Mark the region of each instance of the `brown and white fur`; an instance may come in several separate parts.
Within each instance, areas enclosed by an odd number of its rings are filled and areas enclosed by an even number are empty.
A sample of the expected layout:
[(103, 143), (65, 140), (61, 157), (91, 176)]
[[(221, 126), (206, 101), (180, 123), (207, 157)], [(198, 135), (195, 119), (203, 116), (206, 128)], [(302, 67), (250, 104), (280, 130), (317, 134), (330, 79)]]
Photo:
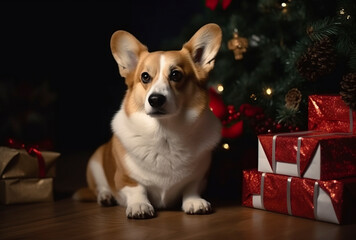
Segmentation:
[[(132, 35), (124, 31), (118, 31), (113, 34), (111, 40), (111, 50), (128, 88), (119, 111), (115, 115), (111, 124), (113, 132), (111, 140), (97, 149), (88, 162), (87, 171), (87, 180), (89, 188), (95, 195), (99, 204), (104, 206), (118, 204), (126, 207), (126, 215), (130, 218), (147, 218), (155, 216), (155, 209), (166, 208), (182, 201), (182, 210), (189, 214), (204, 214), (212, 212), (210, 203), (199, 196), (204, 187), (206, 175), (210, 165), (212, 150), (220, 140), (221, 130), (220, 122), (213, 114), (208, 106), (209, 100), (206, 84), (209, 71), (213, 69), (215, 57), (221, 44), (221, 29), (215, 24), (207, 24), (198, 30), (190, 40), (178, 51), (165, 51), (151, 52)], [(86, 200), (82, 190), (75, 193), (74, 198), (81, 200)]]

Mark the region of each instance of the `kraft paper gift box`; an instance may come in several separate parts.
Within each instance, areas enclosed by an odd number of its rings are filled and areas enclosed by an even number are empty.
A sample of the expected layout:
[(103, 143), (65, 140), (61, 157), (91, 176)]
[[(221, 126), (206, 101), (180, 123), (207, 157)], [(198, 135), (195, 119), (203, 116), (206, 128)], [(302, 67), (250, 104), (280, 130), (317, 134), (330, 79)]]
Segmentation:
[(339, 224), (355, 221), (356, 215), (356, 209), (355, 205), (356, 199), (356, 178), (348, 178), (337, 180), (330, 180), (324, 181), (308, 179), (270, 173), (262, 173), (255, 169), (243, 171), (243, 183), (242, 204), (243, 206), (256, 208), (284, 214)]
[(275, 134), (266, 134), (258, 135), (258, 171), (263, 172), (282, 174), (292, 176), (308, 178), (319, 180), (337, 179), (352, 176), (356, 176), (356, 135), (345, 133), (330, 133), (310, 131), (304, 132), (285, 133)]
[[(20, 149), (5, 147), (0, 147), (0, 179), (17, 178), (37, 178), (40, 174), (41, 169), (39, 164), (39, 159), (35, 156), (30, 155), (25, 149)], [(55, 177), (55, 161), (60, 157), (60, 153), (48, 151), (40, 151), (44, 162), (42, 171), (44, 172), (45, 177)]]
[(14, 179), (6, 179), (0, 180), (0, 203), (3, 204), (32, 203), (35, 202), (44, 202), (53, 201), (53, 178), (18, 178)]
[(344, 102), (339, 95), (310, 95), (308, 98), (308, 130), (317, 130), (329, 132), (348, 132), (356, 134), (356, 112), (351, 110)]

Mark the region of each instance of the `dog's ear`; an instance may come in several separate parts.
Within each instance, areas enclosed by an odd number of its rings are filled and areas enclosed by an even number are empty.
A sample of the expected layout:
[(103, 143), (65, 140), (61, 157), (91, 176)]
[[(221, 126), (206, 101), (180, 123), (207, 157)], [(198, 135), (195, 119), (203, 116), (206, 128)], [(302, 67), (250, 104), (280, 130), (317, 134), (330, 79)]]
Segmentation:
[(121, 76), (126, 78), (129, 73), (136, 68), (139, 58), (140, 54), (147, 51), (147, 47), (138, 41), (133, 35), (125, 31), (119, 30), (112, 35), (110, 45), (113, 56), (118, 64), (120, 73)]
[(188, 42), (184, 44), (183, 48), (187, 49), (189, 51), (194, 63), (201, 67), (206, 73), (213, 69), (215, 57), (219, 49), (221, 44), (222, 34), (221, 28), (216, 24), (211, 23), (206, 25), (205, 25), (198, 30)]

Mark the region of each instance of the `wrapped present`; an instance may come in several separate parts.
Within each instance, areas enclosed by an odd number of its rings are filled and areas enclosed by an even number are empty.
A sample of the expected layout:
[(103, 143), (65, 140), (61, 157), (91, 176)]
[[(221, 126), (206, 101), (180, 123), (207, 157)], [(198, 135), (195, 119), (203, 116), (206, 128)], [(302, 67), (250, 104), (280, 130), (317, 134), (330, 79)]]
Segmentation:
[(274, 173), (320, 180), (336, 179), (353, 176), (356, 176), (356, 135), (345, 133), (329, 133), (313, 131), (300, 132), (273, 134), (266, 134), (258, 135), (258, 171), (263, 172)]
[(3, 204), (29, 203), (38, 202), (44, 202), (53, 201), (53, 178), (18, 178), (16, 179), (6, 179), (0, 180), (0, 203)]
[(39, 151), (35, 149), (29, 149), (35, 154), (30, 154), (28, 150), (24, 149), (20, 149), (5, 147), (0, 147), (0, 179), (19, 178), (25, 178), (48, 177), (55, 177), (55, 161), (60, 157), (60, 153), (48, 151)]
[(356, 133), (356, 115), (355, 111), (353, 111), (345, 104), (340, 95), (310, 95), (308, 99), (308, 130), (319, 130), (329, 132), (347, 132)]
[(355, 202), (356, 200), (356, 178), (348, 178), (337, 180), (330, 180), (324, 181), (308, 179), (270, 173), (261, 173), (255, 169), (243, 171), (243, 182), (242, 205), (247, 207), (251, 207), (290, 215), (339, 224), (354, 221), (356, 212)]

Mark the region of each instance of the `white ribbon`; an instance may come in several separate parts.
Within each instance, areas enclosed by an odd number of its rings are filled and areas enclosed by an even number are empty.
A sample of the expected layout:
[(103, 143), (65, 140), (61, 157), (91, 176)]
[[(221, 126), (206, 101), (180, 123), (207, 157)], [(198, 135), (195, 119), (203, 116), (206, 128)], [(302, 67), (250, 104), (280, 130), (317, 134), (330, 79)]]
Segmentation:
[(316, 220), (318, 215), (317, 214), (318, 203), (319, 189), (319, 185), (317, 181), (315, 181), (314, 188), (313, 205), (314, 203), (314, 217)]
[[(284, 133), (276, 134), (273, 136), (272, 147), (272, 169), (273, 173), (276, 173), (276, 160), (275, 156), (276, 150), (276, 140), (278, 136), (291, 136), (305, 134), (316, 132), (318, 131), (302, 131), (300, 132)], [(297, 153), (298, 155), (298, 152)]]
[(261, 204), (261, 208), (264, 209), (265, 209), (264, 206), (264, 199), (263, 201), (264, 197), (264, 187), (265, 177), (266, 173), (262, 173), (261, 180), (260, 192)]
[[(339, 221), (337, 217), (329, 195), (322, 190), (319, 185), (318, 181), (315, 181), (314, 185), (313, 198), (313, 209), (314, 219), (324, 221), (335, 223), (339, 224)], [(267, 210), (271, 209), (265, 209), (264, 204), (264, 191), (265, 179), (266, 173), (262, 173), (261, 178), (260, 193), (259, 197), (254, 206), (256, 208)], [(291, 195), (292, 189), (291, 184), (293, 177), (287, 177), (287, 197), (286, 201), (288, 214), (293, 216), (291, 204)], [(320, 195), (324, 195), (321, 198)], [(304, 215), (300, 217), (305, 217)]]
[[(352, 133), (327, 133), (323, 134), (315, 134), (306, 136), (302, 136), (298, 137), (297, 142), (297, 152), (296, 157), (297, 171), (298, 177), (301, 177), (300, 167), (300, 163), (301, 155), (300, 157), (302, 139), (305, 138), (316, 137), (320, 137), (338, 135), (346, 135), (344, 136), (352, 135)], [(272, 147), (272, 169), (273, 173), (276, 173), (276, 159), (275, 155), (276, 151), (276, 140), (278, 136), (287, 136), (302, 135), (310, 133), (324, 133), (320, 131), (302, 131), (304, 132), (300, 132), (286, 133), (276, 134), (273, 136)]]
[(291, 215), (292, 215), (291, 202), (291, 185), (292, 177), (288, 177), (287, 184), (287, 206), (288, 214)]

